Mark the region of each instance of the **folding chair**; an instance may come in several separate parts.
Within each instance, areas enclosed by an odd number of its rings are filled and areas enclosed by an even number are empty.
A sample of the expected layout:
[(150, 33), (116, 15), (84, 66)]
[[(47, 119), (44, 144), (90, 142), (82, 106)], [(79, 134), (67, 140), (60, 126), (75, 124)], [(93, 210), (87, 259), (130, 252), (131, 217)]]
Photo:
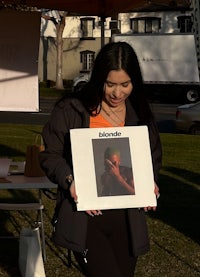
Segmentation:
[(45, 237), (44, 226), (43, 217), (43, 213), (44, 205), (39, 203), (0, 203), (0, 210), (13, 211), (36, 211), (38, 212), (36, 222), (39, 227), (40, 227), (41, 231), (42, 244), (42, 248), (43, 258), (45, 262), (46, 260), (46, 254)]

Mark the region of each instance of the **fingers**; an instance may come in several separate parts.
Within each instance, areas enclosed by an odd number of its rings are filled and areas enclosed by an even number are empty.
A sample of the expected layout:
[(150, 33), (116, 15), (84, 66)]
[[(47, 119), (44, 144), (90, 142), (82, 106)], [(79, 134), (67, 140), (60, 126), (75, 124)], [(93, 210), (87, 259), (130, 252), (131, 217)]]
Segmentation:
[(95, 216), (102, 215), (102, 212), (99, 210), (89, 210), (85, 212), (90, 216), (94, 217)]
[(147, 212), (151, 210), (156, 211), (156, 207), (152, 207), (148, 206), (149, 207), (144, 207), (144, 211)]
[(158, 200), (159, 196), (160, 198), (159, 188), (156, 183), (154, 183), (155, 185), (154, 192)]
[[(71, 196), (74, 200), (77, 205), (78, 202), (78, 198), (76, 194), (75, 185), (74, 180), (71, 184), (69, 189), (70, 191)], [(89, 210), (85, 212), (88, 214), (88, 215), (93, 217), (94, 216), (102, 215), (102, 212), (99, 210)]]
[(156, 195), (157, 200), (160, 196), (160, 193), (159, 193), (157, 194)]
[[(159, 188), (156, 183), (154, 183), (155, 187), (154, 188), (154, 192), (156, 196), (157, 199), (160, 197)], [(148, 207), (144, 207), (144, 211), (147, 212), (151, 210), (155, 211), (157, 207), (153, 207), (149, 206)]]
[(113, 166), (112, 162), (108, 159), (105, 160), (106, 162), (109, 166)]
[(76, 194), (75, 185), (74, 181), (73, 181), (70, 186), (69, 190), (70, 190), (71, 197), (74, 199), (75, 203), (78, 203), (78, 198)]

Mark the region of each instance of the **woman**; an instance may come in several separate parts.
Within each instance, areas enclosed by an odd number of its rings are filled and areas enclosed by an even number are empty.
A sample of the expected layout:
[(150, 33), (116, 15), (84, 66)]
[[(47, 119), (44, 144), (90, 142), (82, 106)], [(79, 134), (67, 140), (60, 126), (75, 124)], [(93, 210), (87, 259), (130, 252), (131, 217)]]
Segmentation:
[(69, 134), (69, 130), (75, 128), (87, 128), (144, 125), (148, 126), (152, 156), (155, 182), (155, 194), (160, 193), (156, 183), (158, 179), (158, 172), (161, 166), (161, 148), (159, 136), (155, 121), (147, 102), (143, 96), (143, 83), (140, 69), (136, 54), (130, 45), (124, 42), (106, 44), (100, 51), (95, 60), (90, 80), (78, 95), (66, 97), (57, 103), (48, 122), (42, 131), (45, 144), (45, 149), (40, 158), (41, 164), (50, 180), (58, 184), (58, 194), (55, 215), (55, 231), (53, 236), (56, 244), (72, 250), (86, 277), (132, 277), (138, 256), (145, 253), (149, 250), (149, 242), (144, 210), (156, 209), (153, 207), (144, 207), (144, 209), (121, 209), (100, 211), (96, 210), (81, 212), (76, 212), (76, 201), (78, 200), (73, 179), (73, 170)]

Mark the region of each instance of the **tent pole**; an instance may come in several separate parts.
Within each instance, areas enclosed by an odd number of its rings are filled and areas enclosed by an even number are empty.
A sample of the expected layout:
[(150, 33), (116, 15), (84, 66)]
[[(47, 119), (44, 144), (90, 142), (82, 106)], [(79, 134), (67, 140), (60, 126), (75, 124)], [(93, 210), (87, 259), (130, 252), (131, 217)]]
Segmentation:
[(103, 47), (105, 43), (105, 26), (104, 25), (105, 21), (105, 17), (103, 16), (101, 16), (101, 47)]

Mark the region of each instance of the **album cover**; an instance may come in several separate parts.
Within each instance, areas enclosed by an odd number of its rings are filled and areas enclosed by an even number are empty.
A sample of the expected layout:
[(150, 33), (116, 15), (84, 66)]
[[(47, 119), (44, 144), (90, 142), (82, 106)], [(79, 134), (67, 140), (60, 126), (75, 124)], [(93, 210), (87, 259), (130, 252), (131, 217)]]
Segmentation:
[(154, 193), (154, 183), (152, 163), (150, 147), (148, 130), (146, 126), (129, 126), (125, 127), (99, 128), (89, 128), (71, 129), (70, 133), (72, 152), (75, 185), (78, 198), (77, 211), (90, 210), (95, 210), (129, 208), (140, 208), (150, 206), (157, 206), (156, 197)]

